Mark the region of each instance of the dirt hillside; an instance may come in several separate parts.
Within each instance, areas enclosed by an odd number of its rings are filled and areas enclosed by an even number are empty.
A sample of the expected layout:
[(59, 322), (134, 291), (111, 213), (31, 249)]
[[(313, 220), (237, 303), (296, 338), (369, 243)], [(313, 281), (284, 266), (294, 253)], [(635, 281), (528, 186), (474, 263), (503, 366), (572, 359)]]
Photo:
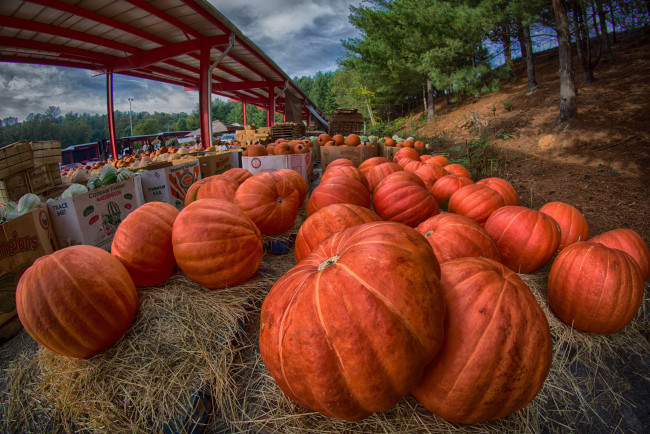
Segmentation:
[[(488, 167), (513, 184), (520, 196), (520, 204), (536, 209), (549, 201), (562, 201), (577, 207), (585, 216), (590, 226), (590, 235), (596, 235), (611, 229), (623, 227), (635, 230), (650, 243), (650, 97), (650, 34), (640, 34), (620, 36), (613, 48), (613, 59), (609, 62), (600, 62), (595, 70), (596, 82), (586, 86), (579, 60), (574, 56), (575, 77), (578, 90), (578, 116), (565, 127), (557, 126), (560, 92), (557, 49), (535, 55), (536, 76), (539, 86), (537, 92), (528, 94), (525, 64), (514, 65), (514, 81), (503, 85), (500, 91), (454, 105), (440, 101), (436, 107), (436, 119), (428, 124), (419, 122), (416, 116), (411, 124), (405, 126), (412, 131), (415, 127), (422, 136), (433, 139), (435, 150), (448, 151), (486, 134), (491, 150), (496, 156)], [(451, 152), (452, 157), (466, 154), (464, 145), (460, 151)]]

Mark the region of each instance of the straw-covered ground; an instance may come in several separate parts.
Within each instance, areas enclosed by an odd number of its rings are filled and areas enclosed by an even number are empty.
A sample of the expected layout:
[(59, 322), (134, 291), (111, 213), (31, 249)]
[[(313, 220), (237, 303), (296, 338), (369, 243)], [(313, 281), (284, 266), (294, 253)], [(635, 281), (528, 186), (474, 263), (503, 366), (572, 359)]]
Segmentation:
[[(0, 366), (7, 366), (0, 380), (1, 401), (0, 428), (2, 432), (188, 432), (197, 429), (209, 432), (322, 433), (549, 432), (650, 432), (650, 299), (647, 284), (644, 302), (636, 318), (622, 332), (607, 336), (577, 332), (559, 321), (548, 308), (545, 294), (549, 265), (529, 275), (521, 275), (546, 313), (551, 327), (554, 351), (551, 371), (540, 393), (527, 407), (501, 420), (466, 426), (448, 423), (420, 406), (413, 397), (406, 397), (392, 409), (354, 423), (329, 418), (296, 405), (283, 394), (265, 369), (258, 351), (259, 308), (266, 294), (277, 278), (294, 265), (293, 254), (275, 255), (267, 252), (257, 275), (245, 284), (224, 290), (208, 290), (193, 283), (178, 271), (161, 286), (139, 289), (139, 308), (136, 320), (127, 334), (107, 351), (88, 360), (65, 358), (39, 346), (24, 331), (0, 348)], [(297, 227), (277, 239), (287, 239)]]

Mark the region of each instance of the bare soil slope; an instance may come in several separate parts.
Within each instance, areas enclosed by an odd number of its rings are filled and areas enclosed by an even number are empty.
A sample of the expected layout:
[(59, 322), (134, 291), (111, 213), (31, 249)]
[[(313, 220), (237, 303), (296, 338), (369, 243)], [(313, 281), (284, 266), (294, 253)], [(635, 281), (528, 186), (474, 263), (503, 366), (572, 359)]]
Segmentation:
[[(650, 234), (650, 34), (622, 35), (613, 47), (613, 59), (609, 62), (600, 62), (595, 71), (596, 82), (586, 86), (579, 60), (574, 58), (575, 79), (578, 90), (578, 116), (565, 126), (558, 126), (560, 92), (557, 49), (535, 55), (536, 75), (539, 87), (536, 93), (528, 94), (525, 64), (514, 65), (515, 80), (502, 86), (500, 91), (475, 100), (469, 99), (456, 107), (443, 101), (438, 104), (434, 121), (419, 128), (419, 133), (426, 137), (444, 137), (445, 145), (438, 146), (437, 150), (449, 149), (455, 143), (464, 143), (485, 134), (492, 145), (500, 150), (501, 168), (498, 175), (510, 181), (519, 193), (521, 204), (536, 209), (548, 201), (562, 201), (577, 207), (585, 216), (590, 226), (590, 235), (596, 235), (611, 229), (623, 227), (635, 230), (648, 242)], [(414, 128), (420, 122), (416, 122), (406, 128)]]

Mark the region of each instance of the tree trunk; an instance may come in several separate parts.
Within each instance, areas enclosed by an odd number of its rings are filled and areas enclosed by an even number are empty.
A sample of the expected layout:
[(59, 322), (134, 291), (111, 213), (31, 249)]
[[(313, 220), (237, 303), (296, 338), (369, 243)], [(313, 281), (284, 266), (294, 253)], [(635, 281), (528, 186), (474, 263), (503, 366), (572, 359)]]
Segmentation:
[(522, 60), (526, 60), (527, 56), (526, 42), (526, 38), (524, 30), (524, 26), (522, 24), (521, 20), (517, 20), (517, 35), (520, 46), (521, 56)]
[[(585, 85), (593, 84), (594, 78), (594, 70), (598, 63), (602, 52), (602, 45), (598, 44), (598, 54), (595, 58), (592, 53), (591, 40), (589, 33), (589, 27), (586, 15), (586, 11), (577, 0), (574, 4), (573, 15), (576, 28), (576, 46), (578, 57), (582, 66), (585, 78)], [(596, 25), (594, 28), (599, 37)]]
[(511, 46), (510, 35), (506, 28), (503, 28), (502, 37), (502, 42), (504, 46), (504, 50), (505, 62), (507, 66), (511, 61)]
[(564, 0), (552, 0), (557, 27), (559, 47), (559, 61), (560, 91), (560, 106), (559, 123), (566, 122), (577, 115), (577, 111), (576, 90), (572, 60), (571, 37), (567, 15), (566, 5)]
[(649, 16), (650, 14), (650, 0), (645, 0), (645, 4), (647, 8)]
[(616, 26), (616, 17), (614, 13), (613, 1), (612, 0), (608, 0), (608, 3), (610, 14), (612, 17), (612, 28), (613, 26), (612, 33), (612, 43), (616, 45), (616, 30), (615, 32)]
[(427, 108), (427, 116), (428, 122), (432, 121), (435, 115), (435, 102), (433, 92), (433, 88), (431, 80), (428, 76), (427, 79), (427, 97), (428, 101)]
[[(612, 55), (611, 48), (609, 40), (609, 36), (607, 28), (607, 21), (605, 12), (603, 7), (602, 0), (595, 0), (596, 7), (600, 23), (602, 43), (604, 48), (605, 61), (609, 61), (612, 59)], [(646, 4), (650, 6), (650, 0), (646, 0)]]
[(537, 90), (537, 82), (536, 80), (534, 63), (532, 47), (532, 39), (530, 33), (530, 25), (522, 26), (524, 36), (524, 44), (525, 48), (527, 69), (528, 81), (528, 91), (532, 92)]

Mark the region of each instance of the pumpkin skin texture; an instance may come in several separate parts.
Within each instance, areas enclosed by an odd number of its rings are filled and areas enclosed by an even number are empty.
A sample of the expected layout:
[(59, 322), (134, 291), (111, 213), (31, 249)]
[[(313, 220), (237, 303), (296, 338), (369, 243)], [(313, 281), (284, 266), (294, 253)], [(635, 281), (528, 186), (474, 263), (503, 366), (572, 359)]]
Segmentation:
[(336, 176), (346, 176), (352, 178), (364, 185), (367, 190), (369, 190), (368, 182), (364, 174), (357, 168), (353, 166), (338, 166), (330, 167), (328, 166), (327, 170), (323, 174), (321, 178), (321, 182), (322, 182), (329, 178)]
[(336, 203), (347, 203), (361, 206), (366, 208), (370, 208), (370, 195), (367, 189), (358, 181), (349, 177), (343, 176), (335, 176), (321, 182), (312, 192), (307, 204), (307, 218), (320, 209)]
[(119, 225), (115, 233), (111, 247), (111, 254), (120, 260), (129, 273), (135, 285), (140, 287), (160, 285), (173, 273), (176, 263), (174, 258), (171, 240), (173, 224), (180, 211), (170, 204), (162, 202), (148, 202), (129, 214)]
[(550, 307), (564, 323), (576, 329), (599, 334), (611, 334), (622, 330), (636, 315), (643, 301), (644, 283), (638, 264), (628, 253), (594, 242), (584, 242), (580, 241), (572, 244), (561, 251), (554, 262), (549, 273), (547, 293)]
[(545, 315), (528, 286), (513, 272), (501, 264), (486, 258), (460, 258), (442, 264), (442, 283), (447, 309), (445, 321), (445, 341), (437, 356), (426, 369), (422, 379), (412, 393), (423, 406), (448, 421), (469, 424), (502, 418), (526, 406), (540, 390), (548, 374), (551, 365), (552, 345), (550, 329)]
[(496, 191), (486, 186), (472, 183), (459, 189), (450, 196), (448, 203), (448, 211), (471, 218), (480, 224), (485, 223), (489, 216), (498, 209), (504, 206), (504, 201), (502, 196)]
[(381, 164), (390, 162), (387, 158), (383, 157), (372, 157), (362, 162), (358, 168), (366, 177), (368, 173), (372, 168), (377, 166)]
[(196, 200), (207, 198), (212, 198), (225, 200), (233, 202), (235, 198), (235, 194), (239, 186), (237, 182), (232, 177), (221, 174), (219, 175), (215, 175), (205, 178), (206, 182), (200, 184), (196, 192)]
[(389, 222), (373, 222), (353, 227), (328, 237), (310, 254), (275, 283), (262, 305), (259, 345), (264, 364), (284, 393), (299, 404), (328, 416), (353, 421), (367, 417), (370, 413), (389, 409), (416, 385), (424, 368), (436, 354), (443, 340), (445, 307), (433, 265), (437, 262), (426, 240), (414, 230), (403, 225)]
[(403, 170), (398, 164), (389, 162), (378, 165), (369, 170), (366, 176), (367, 178), (370, 191), (374, 193), (377, 186), (384, 178), (393, 173), (403, 171)]
[[(251, 172), (246, 169), (240, 168), (231, 168), (222, 173), (222, 175), (228, 176), (234, 179), (239, 185), (245, 180), (253, 176)], [(269, 152), (269, 155), (272, 155), (272, 152)]]
[(539, 211), (553, 218), (558, 224), (561, 230), (561, 240), (558, 248), (561, 250), (567, 246), (577, 241), (586, 241), (589, 236), (589, 228), (586, 220), (579, 210), (568, 204), (558, 201), (545, 203), (539, 210)]
[(375, 212), (361, 206), (349, 204), (333, 204), (320, 209), (305, 220), (299, 229), (295, 241), (295, 262), (298, 263), (312, 251), (317, 245), (331, 234), (365, 223), (383, 220)]
[(433, 157), (425, 162), (438, 164), (444, 168), (445, 166), (450, 164), (450, 163), (447, 158), (441, 155), (434, 155)]
[(398, 164), (403, 167), (404, 170), (409, 172), (416, 173), (425, 163), (422, 162), (418, 160), (410, 160), (405, 158), (399, 161), (404, 164), (403, 165), (399, 163)]
[(334, 143), (335, 146), (340, 146), (344, 145), (344, 136), (340, 134), (337, 134), (331, 137), (331, 138)]
[(280, 169), (276, 171), (276, 173), (286, 177), (295, 187), (299, 194), (299, 206), (301, 206), (306, 198), (308, 191), (308, 187), (303, 177), (297, 171), (290, 169)]
[(484, 226), (488, 233), (496, 243), (502, 258), (502, 263), (515, 272), (525, 274), (530, 273), (545, 265), (557, 250), (561, 239), (561, 230), (556, 221), (544, 213), (519, 206), (506, 206), (496, 210), (488, 219)]
[(319, 146), (323, 146), (332, 139), (331, 136), (325, 133), (319, 135), (317, 141), (319, 145)]
[(400, 160), (404, 158), (412, 160), (416, 160), (419, 161), (420, 156), (418, 152), (413, 148), (403, 148), (396, 152), (393, 158), (393, 162), (398, 163), (399, 165)]
[(645, 242), (638, 233), (630, 229), (618, 228), (593, 237), (590, 241), (602, 244), (608, 247), (618, 249), (627, 253), (635, 259), (639, 267), (644, 281), (650, 277), (650, 250)]
[(188, 278), (202, 286), (212, 289), (222, 288), (239, 284), (251, 278), (257, 270), (261, 262), (263, 254), (262, 235), (253, 221), (238, 207), (232, 203), (216, 199), (204, 199), (192, 203), (181, 211), (175, 221), (172, 231), (172, 242), (174, 254), (177, 264)]
[(519, 205), (519, 197), (516, 191), (512, 185), (507, 181), (501, 178), (495, 177), (490, 177), (492, 178), (487, 178), (477, 181), (476, 184), (483, 184), (493, 189), (502, 195), (504, 202), (506, 206), (513, 205)]
[(470, 218), (451, 213), (446, 213), (434, 216), (420, 223), (416, 228), (429, 242), (440, 264), (455, 259), (465, 257), (486, 257), (500, 263), (501, 256), (495, 243), (482, 226)]
[(263, 172), (253, 176), (242, 183), (236, 191), (234, 203), (247, 214), (260, 230), (263, 235), (274, 235), (285, 231), (292, 227), (296, 218), (299, 201), (299, 192), (285, 176), (272, 172)]
[(325, 171), (331, 168), (338, 166), (348, 166), (355, 167), (354, 163), (349, 159), (345, 158), (338, 158), (329, 163), (325, 169)]
[(391, 174), (381, 181), (375, 190), (373, 196), (373, 206), (378, 215), (385, 220), (401, 223), (411, 227), (415, 227), (425, 220), (439, 213), (439, 208), (434, 198), (428, 191), (419, 177), (412, 173), (403, 171)]
[(454, 163), (452, 164), (447, 164), (444, 168), (448, 173), (453, 174), (469, 177), (467, 178), (472, 179), (472, 176), (469, 170), (464, 166), (460, 164)]
[(473, 181), (466, 177), (458, 175), (445, 175), (436, 180), (430, 190), (440, 207), (446, 209), (450, 196), (461, 188), (467, 185), (473, 184)]
[(355, 134), (350, 134), (344, 138), (344, 145), (349, 146), (356, 146), (362, 143), (359, 136)]
[(65, 248), (39, 258), (22, 275), (16, 288), (16, 305), (18, 316), (25, 330), (41, 345), (61, 355), (78, 358), (89, 358), (106, 350), (125, 334), (135, 317), (138, 301), (136, 288), (127, 270), (117, 258), (104, 250), (93, 246), (79, 245)]
[(432, 186), (427, 188), (430, 190), (437, 180), (444, 176), (448, 174), (440, 165), (433, 163), (425, 163), (414, 172), (424, 181), (425, 185)]

